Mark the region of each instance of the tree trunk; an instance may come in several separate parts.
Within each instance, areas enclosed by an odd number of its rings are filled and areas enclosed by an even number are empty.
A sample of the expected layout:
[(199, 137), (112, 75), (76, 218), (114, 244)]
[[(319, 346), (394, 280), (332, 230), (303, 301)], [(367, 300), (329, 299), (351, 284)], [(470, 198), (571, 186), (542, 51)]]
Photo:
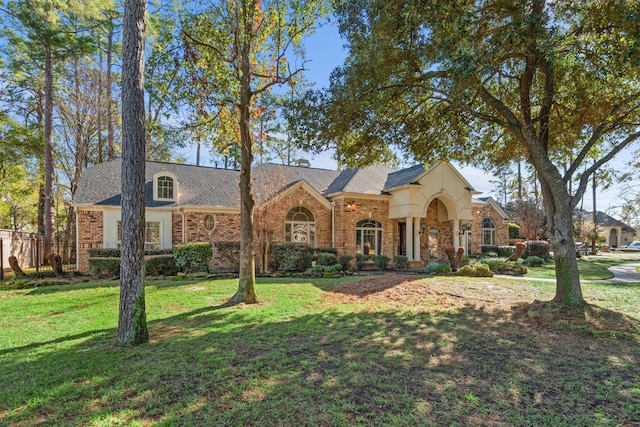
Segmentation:
[(113, 17), (111, 17), (107, 28), (109, 28), (107, 50), (106, 79), (107, 79), (106, 86), (106, 103), (107, 107), (106, 111), (107, 115), (106, 122), (107, 120), (107, 156), (108, 160), (113, 160), (115, 157), (114, 127), (112, 91), (113, 80), (112, 75), (112, 61), (114, 30)]
[(237, 292), (228, 302), (236, 304), (243, 302), (250, 304), (256, 303), (257, 299), (255, 291), (255, 268), (253, 226), (253, 216), (254, 200), (252, 194), (251, 169), (253, 160), (252, 142), (250, 126), (250, 108), (251, 98), (249, 49), (246, 43), (242, 50), (241, 67), (242, 74), (241, 83), (239, 113), (239, 123), (241, 143), (240, 192), (241, 214), (241, 228), (239, 284)]
[(45, 164), (44, 203), (44, 234), (45, 256), (53, 249), (53, 244), (54, 202), (53, 185), (55, 175), (53, 153), (53, 132), (52, 128), (53, 124), (53, 54), (51, 44), (45, 45), (45, 95), (44, 118), (44, 146)]
[(592, 211), (593, 229), (593, 236), (591, 242), (591, 253), (596, 255), (596, 246), (598, 234), (597, 216), (596, 203), (596, 173), (594, 172), (592, 179), (592, 193), (593, 207)]
[(555, 262), (556, 280), (556, 294), (553, 301), (569, 307), (584, 305), (585, 301), (582, 294), (578, 268), (575, 244), (573, 238), (573, 205), (569, 194), (564, 186), (563, 180), (559, 178), (556, 168), (557, 177), (548, 170), (538, 173), (540, 181), (548, 226), (548, 236)]
[(144, 282), (144, 260), (145, 198), (144, 190), (145, 178), (145, 158), (144, 61), (144, 41), (146, 0), (125, 0), (123, 30), (122, 115), (123, 136), (122, 147), (122, 209), (121, 226), (122, 236), (119, 319), (117, 345), (123, 346), (140, 344), (149, 341), (146, 320)]

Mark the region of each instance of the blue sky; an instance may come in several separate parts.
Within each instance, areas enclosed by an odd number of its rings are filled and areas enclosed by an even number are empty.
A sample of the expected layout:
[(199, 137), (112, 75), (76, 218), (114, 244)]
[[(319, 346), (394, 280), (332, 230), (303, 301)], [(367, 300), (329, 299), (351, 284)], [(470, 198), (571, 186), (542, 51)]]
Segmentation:
[[(340, 36), (335, 22), (331, 22), (318, 29), (314, 35), (308, 38), (305, 42), (307, 57), (305, 76), (309, 82), (314, 82), (317, 88), (327, 87), (329, 81), (329, 77), (334, 68), (343, 64), (346, 54), (343, 41)], [(484, 197), (489, 195), (498, 198), (492, 194), (495, 187), (490, 181), (497, 179), (492, 175), (487, 173), (483, 170), (471, 166), (455, 165), (461, 173), (472, 185), (478, 191), (482, 192)], [(298, 153), (300, 157), (309, 159), (312, 167), (331, 169), (336, 169), (336, 163), (332, 158), (333, 153), (327, 152), (317, 155), (313, 154)], [(618, 189), (615, 187), (607, 191), (598, 193), (597, 210), (608, 211), (619, 204)], [(586, 198), (583, 206), (585, 210), (590, 210), (592, 205), (590, 188), (588, 189)], [(614, 159), (613, 165), (622, 165), (622, 159)], [(208, 153), (204, 150), (204, 164), (208, 161)]]

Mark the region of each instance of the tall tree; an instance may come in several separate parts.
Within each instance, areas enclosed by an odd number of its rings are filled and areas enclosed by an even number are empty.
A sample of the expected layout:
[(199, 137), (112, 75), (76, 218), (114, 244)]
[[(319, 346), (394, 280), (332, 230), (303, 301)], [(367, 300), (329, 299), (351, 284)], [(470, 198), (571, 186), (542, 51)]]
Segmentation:
[(146, 320), (144, 281), (145, 182), (145, 124), (144, 89), (144, 49), (146, 0), (125, 0), (123, 27), (122, 98), (123, 154), (122, 159), (122, 208), (121, 227), (122, 235), (120, 289), (120, 302), (117, 344), (121, 346), (135, 345), (147, 342), (149, 338)]
[[(331, 91), (333, 128), (357, 135), (359, 144), (349, 149), (367, 161), (373, 160), (362, 153), (392, 145), (401, 147), (422, 160), (455, 159), (466, 161), (481, 159), (492, 165), (504, 164), (507, 159), (526, 158), (535, 168), (542, 193), (547, 222), (547, 234), (554, 254), (556, 273), (556, 292), (554, 301), (568, 307), (584, 304), (577, 266), (572, 217), (593, 173), (640, 136), (639, 37), (640, 3), (632, 1), (465, 0), (453, 2), (426, 2), (371, 0), (347, 1), (338, 1), (337, 12), (341, 32), (348, 41), (350, 54), (343, 68), (333, 74)], [(570, 191), (568, 184), (596, 145), (603, 154), (583, 172), (576, 188)], [(565, 160), (571, 152), (571, 161), (564, 172)]]
[(226, 141), (229, 146), (237, 145), (240, 149), (241, 239), (239, 285), (236, 294), (230, 298), (230, 303), (253, 303), (257, 301), (255, 290), (254, 234), (252, 220), (254, 201), (252, 190), (251, 169), (255, 150), (252, 123), (255, 117), (256, 97), (271, 90), (274, 86), (290, 83), (295, 76), (303, 71), (303, 65), (298, 66), (287, 57), (300, 57), (304, 54), (301, 43), (303, 36), (313, 31), (319, 20), (328, 10), (329, 4), (323, 0), (294, 0), (285, 2), (278, 0), (221, 0), (212, 4), (205, 10), (195, 13), (185, 22), (184, 35), (195, 83), (205, 88), (209, 96), (204, 107), (211, 110), (207, 117), (218, 122), (227, 135), (240, 135), (236, 141)]
[(57, 61), (81, 51), (89, 51), (92, 42), (85, 32), (95, 23), (81, 24), (81, 17), (92, 18), (99, 14), (98, 2), (47, 0), (15, 0), (7, 3), (7, 13), (12, 19), (12, 30), (8, 34), (9, 40), (23, 37), (25, 46), (29, 46), (31, 52), (37, 58), (44, 77), (42, 108), (44, 146), (44, 234), (45, 248), (52, 248), (54, 230), (54, 185), (55, 173), (53, 139), (54, 74), (54, 67)]

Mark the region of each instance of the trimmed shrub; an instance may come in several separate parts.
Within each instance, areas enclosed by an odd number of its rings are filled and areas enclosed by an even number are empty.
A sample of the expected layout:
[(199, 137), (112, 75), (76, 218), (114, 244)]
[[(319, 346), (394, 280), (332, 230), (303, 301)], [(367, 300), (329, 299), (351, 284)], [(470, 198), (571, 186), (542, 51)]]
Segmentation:
[(307, 245), (301, 244), (280, 244), (271, 246), (269, 265), (272, 271), (305, 271), (311, 267), (313, 259), (316, 249)]
[(387, 270), (390, 259), (388, 256), (384, 255), (375, 255), (373, 258), (374, 264), (378, 269), (383, 270)]
[(356, 266), (358, 270), (361, 270), (370, 259), (370, 255), (360, 254), (356, 254), (355, 256), (355, 260)]
[(526, 248), (522, 258), (527, 258), (533, 256), (539, 257), (540, 258), (545, 259), (549, 257), (550, 249), (550, 245), (547, 241), (543, 241), (539, 240), (535, 241), (525, 241)]
[(174, 255), (156, 255), (148, 257), (145, 261), (146, 275), (151, 276), (157, 276), (164, 275), (173, 276), (177, 274), (178, 269), (176, 265)]
[(508, 231), (509, 239), (516, 239), (520, 238), (520, 228), (517, 224), (513, 223), (509, 223), (508, 226), (509, 227)]
[(494, 274), (490, 269), (488, 265), (483, 263), (471, 263), (473, 264), (465, 265), (458, 269), (457, 275), (463, 276), (478, 277), (492, 277)]
[(401, 255), (397, 255), (393, 257), (393, 263), (396, 269), (403, 270), (407, 268), (408, 262), (408, 257), (406, 256)]
[(317, 261), (316, 261), (318, 265), (329, 266), (333, 265), (337, 263), (338, 263), (338, 258), (336, 254), (332, 253), (318, 253), (317, 257)]
[(498, 250), (497, 253), (499, 257), (504, 258), (509, 258), (514, 253), (516, 249), (515, 246), (498, 246)]
[(529, 256), (524, 260), (524, 264), (530, 267), (539, 267), (543, 265), (544, 265), (545, 261), (544, 259), (537, 256)]
[(188, 243), (180, 244), (174, 246), (173, 251), (176, 266), (180, 269), (188, 273), (197, 272), (204, 272), (208, 271), (208, 264), (213, 255), (212, 245), (208, 242), (192, 242)]
[(484, 254), (493, 253), (497, 255), (498, 253), (498, 246), (496, 245), (483, 245), (482, 247), (481, 245), (481, 250), (482, 254)]
[(338, 256), (338, 252), (337, 248), (330, 247), (326, 247), (324, 248), (315, 248), (316, 252), (321, 253), (330, 253), (336, 256), (337, 257)]
[(88, 253), (90, 258), (120, 258), (120, 249), (116, 248), (89, 248)]
[(95, 257), (88, 260), (89, 270), (92, 275), (100, 275), (105, 274), (118, 275), (120, 271), (120, 257), (108, 257), (110, 258), (102, 257)]
[[(89, 248), (88, 251), (89, 257), (98, 258), (120, 258), (121, 254), (121, 250), (118, 248)], [(173, 255), (173, 249), (145, 249), (144, 254), (145, 256), (162, 255)]]
[(352, 264), (351, 263), (353, 259), (353, 256), (349, 255), (343, 255), (339, 257), (338, 261), (341, 265), (343, 271), (347, 271), (351, 269), (352, 268)]
[(451, 271), (451, 266), (447, 264), (443, 264), (432, 262), (425, 264), (425, 270), (424, 268), (425, 273), (430, 274), (449, 274)]

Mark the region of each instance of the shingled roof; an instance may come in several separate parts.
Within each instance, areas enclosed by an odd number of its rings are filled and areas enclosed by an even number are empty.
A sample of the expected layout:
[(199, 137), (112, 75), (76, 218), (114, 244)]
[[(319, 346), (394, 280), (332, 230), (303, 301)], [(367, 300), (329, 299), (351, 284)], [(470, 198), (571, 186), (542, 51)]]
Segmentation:
[[(605, 226), (620, 227), (622, 231), (636, 233), (634, 228), (619, 220), (612, 217), (601, 211), (596, 211), (596, 218), (597, 224)], [(586, 212), (582, 211), (581, 214), (583, 221), (588, 222), (593, 222), (593, 212)]]
[[(397, 171), (389, 166), (377, 165), (361, 168), (351, 168), (340, 171), (268, 163), (257, 166), (253, 171), (253, 192), (257, 203), (262, 203), (295, 184), (304, 181), (326, 198), (341, 193), (352, 193), (376, 195), (384, 194), (389, 190), (413, 183), (428, 170), (421, 164)], [(146, 165), (145, 202), (147, 207), (205, 206), (212, 207), (238, 208), (240, 204), (239, 185), (240, 171), (182, 164), (155, 162), (147, 161)], [(96, 165), (84, 171), (73, 201), (74, 205), (84, 205), (121, 206), (121, 159), (116, 160)], [(161, 172), (170, 172), (178, 178), (178, 194), (177, 201), (153, 201), (153, 176)]]
[(368, 194), (382, 194), (389, 175), (395, 169), (382, 165), (375, 165), (363, 168), (350, 168), (343, 170), (340, 174), (331, 184), (325, 193), (326, 195), (330, 195), (342, 192)]
[[(147, 207), (204, 206), (234, 208), (239, 206), (239, 171), (212, 168), (182, 164), (155, 162), (147, 161), (145, 171), (145, 203)], [(82, 177), (73, 201), (74, 205), (92, 204), (104, 206), (121, 206), (121, 159), (114, 160), (96, 165), (83, 171)], [(160, 172), (168, 172), (174, 174), (178, 181), (178, 194), (177, 201), (153, 201), (153, 175)]]

